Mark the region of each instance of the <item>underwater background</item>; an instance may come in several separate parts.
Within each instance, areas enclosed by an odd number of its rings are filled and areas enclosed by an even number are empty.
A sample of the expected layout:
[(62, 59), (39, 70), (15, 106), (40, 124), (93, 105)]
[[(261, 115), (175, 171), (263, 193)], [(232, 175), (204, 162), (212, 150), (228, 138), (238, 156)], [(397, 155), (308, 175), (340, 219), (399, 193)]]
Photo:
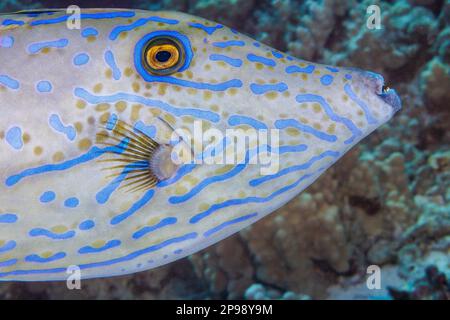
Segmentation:
[[(67, 290), (65, 283), (0, 283), (0, 299), (322, 299), (450, 299), (450, 116), (450, 0), (355, 1), (325, 0), (320, 1), (280, 0), (253, 0), (61, 1), (2, 0), (0, 4), (0, 12), (45, 8), (62, 8), (72, 4), (82, 7), (128, 8), (183, 11), (222, 23), (282, 51), (287, 51), (298, 58), (333, 65), (353, 66), (383, 74), (387, 83), (397, 90), (403, 102), (403, 110), (353, 149), (304, 192), (276, 212), (241, 232), (190, 257), (156, 269), (127, 276), (82, 281), (82, 290)], [(367, 8), (374, 3), (381, 8), (381, 30), (372, 30), (366, 27)], [(366, 285), (368, 265), (378, 265), (381, 269), (381, 290), (369, 290)]]

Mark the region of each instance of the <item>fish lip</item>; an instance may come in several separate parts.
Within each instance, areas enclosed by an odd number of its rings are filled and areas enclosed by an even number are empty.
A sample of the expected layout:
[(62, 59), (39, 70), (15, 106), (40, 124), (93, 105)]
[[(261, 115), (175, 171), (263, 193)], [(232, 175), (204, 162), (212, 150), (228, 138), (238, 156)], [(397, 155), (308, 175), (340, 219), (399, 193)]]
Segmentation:
[(389, 88), (385, 91), (385, 80), (383, 76), (377, 73), (370, 71), (365, 71), (358, 69), (353, 68), (353, 70), (358, 72), (368, 88), (369, 86), (379, 98), (385, 103), (389, 105), (392, 109), (394, 114), (402, 109), (402, 104), (401, 100), (396, 91), (396, 90)]
[(397, 90), (392, 89), (388, 89), (388, 91), (377, 95), (386, 103), (392, 107), (394, 114), (402, 109), (402, 104), (401, 100), (396, 91)]

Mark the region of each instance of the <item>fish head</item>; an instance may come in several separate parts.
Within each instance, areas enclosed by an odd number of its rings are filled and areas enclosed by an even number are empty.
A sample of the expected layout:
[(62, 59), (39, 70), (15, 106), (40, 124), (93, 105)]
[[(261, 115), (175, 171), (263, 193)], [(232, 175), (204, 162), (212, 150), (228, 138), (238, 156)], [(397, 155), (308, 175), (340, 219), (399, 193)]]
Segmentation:
[(194, 253), (240, 230), (277, 209), (307, 187), (356, 143), (391, 117), (401, 106), (395, 91), (385, 89), (381, 76), (355, 69), (329, 66), (301, 60), (267, 46), (221, 24), (182, 13), (132, 10), (89, 9), (81, 12), (80, 29), (67, 28), (66, 22), (69, 18), (65, 11), (11, 15), (0, 26), (2, 70), (0, 76), (0, 94), (4, 115), (0, 120), (6, 136), (0, 145), (0, 176), (3, 182), (0, 186), (0, 240), (10, 245), (0, 250), (11, 250), (9, 259), (0, 261), (0, 280), (65, 280), (68, 265), (80, 266), (82, 279), (125, 274), (156, 267)]

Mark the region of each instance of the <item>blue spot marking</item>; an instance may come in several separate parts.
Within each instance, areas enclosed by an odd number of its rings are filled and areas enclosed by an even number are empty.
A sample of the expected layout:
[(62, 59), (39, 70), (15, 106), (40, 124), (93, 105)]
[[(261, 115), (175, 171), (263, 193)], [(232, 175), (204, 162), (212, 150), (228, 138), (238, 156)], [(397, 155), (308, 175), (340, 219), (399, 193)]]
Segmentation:
[(109, 118), (106, 124), (106, 129), (109, 130), (113, 130), (116, 125), (118, 120), (118, 116), (114, 113), (112, 113)]
[(297, 95), (296, 101), (300, 103), (305, 102), (316, 102), (320, 104), (330, 119), (336, 122), (339, 122), (343, 124), (352, 132), (353, 136), (343, 142), (346, 144), (352, 143), (356, 137), (360, 136), (363, 134), (350, 119), (343, 117), (339, 116), (335, 114), (331, 107), (322, 96), (311, 94), (305, 94), (301, 95)]
[(127, 165), (123, 170), (120, 175), (119, 175), (106, 186), (96, 194), (96, 199), (97, 203), (102, 204), (106, 203), (109, 199), (113, 192), (117, 190), (117, 189), (129, 173), (137, 169), (143, 169), (148, 168), (149, 170), (149, 165), (148, 161), (136, 161)]
[(278, 59), (279, 59), (283, 58), (283, 54), (277, 51), (273, 50), (271, 52), (274, 57)]
[(18, 261), (18, 259), (9, 259), (11, 260), (1, 261), (0, 262), (0, 267), (6, 267), (16, 264)]
[(179, 23), (179, 21), (177, 20), (163, 18), (155, 16), (151, 17), (138, 19), (138, 20), (128, 25), (124, 25), (115, 27), (111, 32), (109, 36), (110, 41), (111, 40), (116, 40), (120, 34), (120, 33), (130, 31), (141, 26), (142, 26), (151, 21), (154, 22), (159, 22), (171, 25), (175, 25)]
[(91, 246), (85, 246), (79, 249), (78, 252), (81, 254), (86, 254), (102, 252), (115, 247), (120, 246), (121, 242), (120, 240), (114, 239), (116, 240), (111, 240), (107, 242), (104, 246), (97, 248), (95, 248)]
[(17, 20), (9, 19), (5, 19), (2, 23), (2, 25), (7, 26), (14, 25), (21, 26), (25, 24), (25, 22)]
[(325, 86), (329, 86), (333, 82), (334, 78), (333, 76), (329, 75), (323, 75), (320, 79), (321, 84)]
[(329, 150), (324, 152), (317, 156), (312, 157), (310, 160), (302, 164), (289, 167), (279, 171), (276, 174), (263, 176), (249, 181), (249, 185), (253, 187), (258, 186), (263, 183), (280, 177), (296, 171), (305, 170), (309, 169), (313, 164), (327, 157), (331, 157), (336, 159), (339, 158), (340, 154), (339, 152)]
[(76, 135), (76, 131), (74, 127), (72, 126), (65, 126), (62, 122), (60, 118), (57, 114), (52, 114), (49, 119), (49, 123), (52, 128), (58, 132), (61, 133), (65, 134), (67, 138), (71, 141), (75, 140)]
[[(115, 12), (111, 12), (89, 13), (81, 13), (80, 18), (81, 20), (88, 19), (105, 19), (126, 18), (130, 18), (135, 16), (135, 12), (129, 11), (117, 11)], [(51, 24), (55, 24), (67, 21), (73, 15), (66, 15), (51, 19), (46, 19), (31, 21), (29, 25), (33, 26)]]
[(297, 129), (306, 133), (311, 134), (320, 139), (329, 142), (336, 142), (338, 138), (334, 135), (330, 135), (320, 131), (310, 126), (301, 123), (294, 119), (283, 119), (281, 120), (277, 120), (275, 123), (275, 127), (278, 129), (284, 129), (290, 127), (298, 128)]
[(151, 138), (155, 138), (156, 136), (157, 130), (155, 126), (153, 125), (148, 125), (150, 126), (145, 125), (145, 123), (139, 120), (135, 123), (134, 128), (136, 130), (139, 132), (143, 133), (147, 136)]
[(105, 61), (111, 69), (113, 74), (113, 78), (118, 81), (121, 77), (121, 72), (119, 68), (118, 68), (113, 54), (112, 51), (108, 50), (107, 50), (104, 57), (105, 59)]
[(62, 259), (65, 257), (66, 257), (66, 253), (62, 252), (59, 252), (47, 258), (44, 258), (36, 254), (29, 255), (25, 257), (25, 261), (29, 262), (44, 263), (50, 262)]
[(293, 66), (289, 66), (285, 69), (286, 73), (290, 74), (295, 73), (305, 73), (310, 74), (315, 70), (315, 66), (311, 65), (310, 65), (306, 67)]
[(206, 188), (210, 185), (214, 183), (224, 181), (232, 178), (237, 175), (245, 169), (246, 164), (237, 164), (234, 168), (223, 174), (215, 176), (209, 177), (205, 179), (199, 183), (188, 192), (186, 194), (179, 196), (173, 196), (168, 199), (171, 204), (178, 204), (187, 201), (196, 195), (201, 191)]
[(78, 54), (74, 57), (73, 62), (74, 65), (79, 66), (84, 65), (88, 63), (90, 59), (89, 55), (85, 53), (81, 53), (79, 54)]
[(79, 204), (79, 199), (75, 198), (76, 197), (72, 197), (67, 199), (64, 201), (64, 206), (68, 208), (74, 208), (78, 206)]
[(55, 192), (51, 191), (47, 191), (43, 193), (40, 198), (40, 202), (44, 203), (48, 203), (54, 201), (56, 197), (56, 196)]
[(189, 23), (189, 27), (190, 26), (194, 28), (202, 29), (204, 31), (209, 35), (211, 35), (217, 30), (223, 28), (223, 25), (218, 24), (215, 26), (206, 26), (200, 23)]
[(217, 122), (220, 120), (220, 116), (216, 113), (199, 109), (189, 108), (178, 108), (159, 100), (148, 99), (140, 96), (126, 93), (117, 93), (113, 95), (107, 96), (96, 96), (89, 93), (84, 89), (80, 88), (76, 88), (74, 94), (78, 97), (94, 105), (101, 103), (114, 103), (118, 101), (124, 101), (138, 103), (148, 106), (155, 107), (175, 115), (176, 116), (180, 116), (189, 115), (198, 118), (208, 120), (212, 122)]
[(348, 74), (346, 74), (345, 77), (347, 80), (351, 80), (352, 79), (352, 75)]
[(254, 46), (259, 48), (260, 46), (261, 48), (261, 44), (258, 42), (254, 42), (253, 44)]
[(17, 150), (20, 150), (23, 146), (22, 132), (21, 128), (17, 127), (13, 127), (6, 132), (5, 138), (8, 144), (13, 148)]
[(260, 121), (247, 116), (233, 115), (231, 116), (230, 116), (228, 120), (228, 124), (232, 126), (243, 125), (248, 125), (258, 130), (266, 130), (268, 129), (267, 125)]
[(15, 223), (18, 219), (17, 215), (9, 213), (5, 213), (7, 214), (0, 214), (0, 223), (6, 223), (10, 224), (11, 223)]
[(36, 54), (37, 53), (41, 50), (45, 48), (52, 48), (50, 47), (57, 48), (62, 48), (66, 47), (69, 43), (68, 39), (59, 39), (59, 40), (43, 42), (35, 43), (29, 45), (28, 48), (28, 52), (32, 54)]
[(7, 242), (4, 245), (0, 246), (0, 253), (4, 253), (13, 250), (16, 246), (17, 245), (15, 241), (12, 240)]
[(84, 29), (83, 29), (81, 33), (82, 37), (86, 38), (92, 36), (96, 36), (100, 33), (98, 33), (97, 29), (96, 29), (92, 27), (88, 27)]
[(233, 40), (229, 40), (231, 41), (220, 42), (216, 42), (212, 43), (213, 46), (221, 48), (225, 48), (229, 47), (234, 46), (242, 47), (245, 46), (245, 42), (243, 41)]
[(173, 253), (177, 255), (181, 254), (183, 251), (182, 249), (178, 249), (173, 252)]
[(271, 91), (283, 92), (287, 90), (288, 90), (288, 86), (285, 83), (281, 82), (282, 83), (274, 84), (258, 84), (254, 83), (250, 84), (250, 88), (253, 93), (257, 95), (261, 95)]
[(373, 116), (371, 113), (370, 109), (365, 102), (358, 97), (353, 91), (348, 83), (344, 85), (344, 89), (347, 94), (363, 111), (365, 115), (365, 117), (368, 123), (372, 125), (377, 123), (377, 121)]
[(221, 203), (215, 204), (211, 206), (206, 210), (193, 216), (189, 221), (191, 224), (195, 224), (219, 210), (227, 207), (239, 205), (244, 205), (248, 203), (263, 203), (272, 201), (276, 197), (290, 190), (295, 188), (303, 181), (309, 178), (313, 177), (313, 174), (308, 174), (303, 176), (293, 183), (282, 188), (274, 192), (266, 197), (250, 197), (238, 199), (233, 199), (227, 200)]
[(246, 215), (230, 220), (225, 222), (221, 224), (206, 231), (203, 235), (206, 237), (208, 237), (218, 232), (227, 227), (235, 224), (240, 223), (253, 218), (257, 216), (257, 213), (254, 213)]
[(135, 203), (126, 211), (112, 218), (110, 222), (113, 226), (114, 225), (118, 224), (126, 219), (138, 211), (143, 207), (148, 204), (153, 197), (155, 191), (152, 189), (143, 194), (145, 195)]
[(178, 220), (174, 217), (169, 217), (161, 220), (161, 221), (154, 225), (150, 226), (146, 226), (140, 229), (134, 233), (132, 237), (135, 239), (138, 239), (154, 231), (162, 228), (166, 226), (175, 224)]
[[(132, 260), (140, 256), (153, 252), (157, 251), (165, 247), (185, 241), (194, 239), (198, 237), (198, 234), (194, 232), (177, 237), (171, 238), (137, 251), (135, 251), (125, 256), (108, 260), (103, 261), (84, 264), (79, 265), (81, 270), (103, 267), (112, 265)], [(43, 269), (21, 270), (17, 270), (6, 272), (0, 273), (0, 277), (3, 277), (15, 275), (40, 274), (59, 273), (64, 273), (68, 270), (65, 268), (54, 268), (50, 269)]]
[(79, 229), (84, 231), (87, 230), (92, 229), (95, 225), (94, 221), (92, 220), (86, 220), (82, 222), (81, 222), (79, 226)]
[[(70, 169), (78, 165), (88, 162), (97, 158), (101, 156), (105, 153), (111, 152), (115, 152), (119, 153), (123, 152), (122, 147), (113, 146), (111, 147), (100, 148), (96, 147), (92, 147), (89, 151), (82, 155), (73, 159), (57, 164), (48, 164), (38, 167), (26, 169), (18, 174), (8, 177), (5, 182), (6, 186), (10, 187), (16, 184), (26, 177), (28, 177), (54, 171), (62, 171)], [(123, 141), (118, 145), (127, 145), (129, 141)]]
[(254, 54), (248, 54), (247, 57), (248, 60), (252, 62), (262, 63), (263, 64), (267, 66), (274, 67), (276, 66), (276, 62), (274, 60), (256, 55)]
[(334, 67), (330, 67), (328, 66), (325, 68), (331, 72), (335, 73), (339, 72), (339, 69)]
[(300, 144), (298, 145), (284, 146), (280, 146), (279, 149), (279, 154), (281, 154), (293, 152), (293, 153), (298, 152), (302, 152), (307, 150), (308, 148), (308, 146), (304, 144)]
[(0, 84), (5, 86), (10, 89), (16, 90), (19, 89), (20, 85), (18, 81), (6, 75), (0, 75)]
[(39, 81), (36, 86), (36, 89), (38, 92), (45, 93), (51, 92), (52, 88), (52, 84), (48, 81), (44, 81), (46, 80), (42, 81)]
[(235, 59), (225, 55), (217, 54), (211, 54), (209, 58), (210, 60), (215, 61), (222, 61), (234, 67), (241, 67), (243, 63), (241, 59)]
[(14, 38), (11, 36), (0, 36), (0, 48), (11, 48), (14, 44)]
[(59, 234), (43, 228), (35, 228), (31, 230), (30, 229), (29, 235), (32, 237), (37, 237), (41, 236), (56, 240), (63, 240), (73, 238), (75, 235), (75, 231), (71, 230), (64, 233)]

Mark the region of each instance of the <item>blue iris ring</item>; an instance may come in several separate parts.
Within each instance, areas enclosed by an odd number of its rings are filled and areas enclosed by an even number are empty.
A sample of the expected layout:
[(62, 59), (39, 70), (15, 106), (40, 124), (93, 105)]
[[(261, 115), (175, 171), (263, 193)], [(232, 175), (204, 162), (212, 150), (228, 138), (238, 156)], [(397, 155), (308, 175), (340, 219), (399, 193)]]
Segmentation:
[[(158, 81), (160, 77), (164, 77), (177, 72), (181, 72), (189, 68), (191, 62), (193, 57), (193, 52), (188, 37), (176, 31), (159, 30), (148, 34), (139, 40), (135, 46), (134, 57), (134, 61), (136, 69), (141, 76), (147, 81)], [(162, 70), (154, 70), (146, 63), (145, 55), (149, 47), (158, 43), (172, 43), (179, 49), (180, 55), (180, 60), (177, 64), (170, 68)]]

